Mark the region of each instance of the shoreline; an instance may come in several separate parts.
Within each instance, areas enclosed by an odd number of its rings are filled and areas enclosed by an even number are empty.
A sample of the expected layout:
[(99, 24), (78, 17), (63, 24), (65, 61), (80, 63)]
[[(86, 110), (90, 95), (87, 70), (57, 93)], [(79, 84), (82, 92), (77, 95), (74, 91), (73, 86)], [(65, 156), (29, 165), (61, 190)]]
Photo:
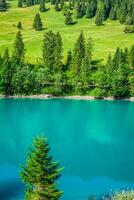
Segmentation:
[(44, 94), (40, 95), (16, 95), (10, 96), (0, 95), (0, 99), (6, 99), (4, 98), (11, 99), (15, 99), (13, 98), (20, 99), (18, 98), (23, 99), (57, 99), (55, 98), (60, 99), (68, 99), (72, 100), (70, 99), (75, 100), (101, 100), (114, 101), (121, 100), (130, 101), (134, 102), (134, 97), (128, 97), (124, 98), (118, 97), (119, 98), (111, 97), (103, 97), (87, 96), (74, 95), (72, 96), (54, 96), (50, 94), (49, 96), (49, 94), (43, 95)]

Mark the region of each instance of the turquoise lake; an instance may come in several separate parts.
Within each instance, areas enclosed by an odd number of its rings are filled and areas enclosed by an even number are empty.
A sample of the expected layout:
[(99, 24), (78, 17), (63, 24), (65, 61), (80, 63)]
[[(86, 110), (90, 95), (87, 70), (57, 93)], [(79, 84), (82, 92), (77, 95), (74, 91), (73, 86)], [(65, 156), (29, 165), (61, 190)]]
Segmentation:
[(44, 133), (47, 138), (48, 138), (54, 160), (60, 160), (60, 163), (64, 168), (63, 174), (58, 182), (60, 182), (59, 187), (65, 192), (61, 200), (87, 200), (90, 194), (95, 195), (98, 197), (112, 190), (127, 188), (134, 188), (134, 102), (122, 101), (90, 101), (76, 100), (54, 99), (43, 100), (17, 99), (1, 99), (0, 102), (0, 200), (19, 200), (23, 199), (23, 186), (20, 181), (18, 174), (20, 166), (25, 161), (27, 152), (34, 136)]

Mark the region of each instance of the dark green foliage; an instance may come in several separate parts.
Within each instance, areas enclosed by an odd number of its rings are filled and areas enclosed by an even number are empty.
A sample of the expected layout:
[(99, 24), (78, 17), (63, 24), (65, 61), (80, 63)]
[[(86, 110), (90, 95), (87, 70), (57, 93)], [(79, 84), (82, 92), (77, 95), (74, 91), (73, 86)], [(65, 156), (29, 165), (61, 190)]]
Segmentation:
[(20, 21), (19, 21), (17, 25), (18, 30), (19, 29), (22, 29), (22, 25)]
[(73, 24), (72, 13), (68, 10), (67, 12), (66, 10), (65, 17), (65, 24), (68, 25), (72, 25)]
[(6, 0), (0, 0), (0, 13), (2, 11), (6, 11), (7, 9), (7, 5)]
[(74, 50), (73, 53), (73, 67), (72, 65), (74, 72), (74, 76), (78, 76), (79, 75), (82, 61), (83, 57), (84, 59), (85, 53), (85, 40), (83, 32), (81, 32), (78, 38), (76, 43), (75, 44)]
[(12, 94), (12, 83), (13, 67), (11, 65), (11, 58), (9, 57), (9, 53), (8, 49), (6, 49), (3, 57), (3, 62), (1, 63), (2, 69), (1, 73), (0, 74), (0, 83), (1, 87), (0, 85), (2, 91), (4, 95), (8, 96)]
[(35, 16), (33, 24), (33, 28), (37, 31), (38, 31), (42, 30), (42, 26), (43, 26), (40, 15), (38, 12)]
[(134, 33), (134, 26), (128, 25), (126, 25), (124, 31), (126, 33)]
[(55, 34), (51, 31), (47, 32), (49, 33), (45, 33), (43, 43), (43, 57), (44, 63), (48, 70), (50, 74), (53, 73), (53, 69), (55, 60)]
[(113, 6), (110, 12), (109, 18), (112, 20), (116, 20), (116, 12), (114, 7)]
[(97, 1), (95, 0), (88, 0), (87, 4), (86, 13), (86, 17), (89, 18), (93, 18), (95, 16), (97, 7)]
[(134, 45), (133, 45), (130, 50), (129, 58), (130, 60), (130, 66), (134, 71)]
[(58, 189), (57, 190), (57, 185), (56, 181), (60, 176), (62, 170), (59, 166), (58, 162), (54, 162), (52, 158), (53, 157), (49, 155), (49, 151), (50, 149), (47, 140), (43, 137), (45, 136), (41, 136), (37, 138), (33, 141), (33, 145), (28, 155), (25, 166), (21, 168), (20, 176), (25, 185), (25, 199), (28, 200), (34, 199), (35, 200), (45, 200), (43, 199), (50, 200), (57, 200), (61, 197), (63, 192)]
[(22, 0), (18, 0), (18, 6), (19, 8), (23, 7), (23, 1)]
[(97, 13), (95, 19), (95, 23), (98, 27), (99, 26), (103, 24), (103, 21), (102, 16), (100, 11), (97, 11)]
[(40, 7), (39, 8), (40, 12), (45, 12), (46, 10), (45, 4), (45, 0), (40, 0)]
[(61, 10), (59, 2), (59, 0), (56, 0), (55, 7), (55, 11), (60, 11)]
[(24, 44), (22, 38), (21, 32), (19, 30), (16, 36), (16, 39), (14, 43), (14, 46), (13, 57), (16, 63), (23, 62), (24, 60), (25, 53)]

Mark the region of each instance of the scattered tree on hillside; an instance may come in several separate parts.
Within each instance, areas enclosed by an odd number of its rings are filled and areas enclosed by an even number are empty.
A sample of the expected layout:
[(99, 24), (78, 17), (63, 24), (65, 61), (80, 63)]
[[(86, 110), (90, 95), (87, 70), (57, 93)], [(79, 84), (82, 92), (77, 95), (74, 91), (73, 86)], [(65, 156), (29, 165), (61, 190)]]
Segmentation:
[(17, 28), (21, 30), (22, 29), (22, 25), (20, 21), (19, 21), (17, 25)]
[(19, 8), (23, 7), (23, 1), (22, 0), (18, 0), (18, 6)]
[(7, 5), (6, 0), (0, 0), (0, 13), (2, 11), (6, 11), (7, 9)]
[(35, 16), (33, 24), (33, 28), (37, 31), (38, 31), (42, 30), (42, 26), (43, 26), (40, 15), (38, 12)]
[(40, 7), (39, 8), (40, 12), (45, 12), (46, 11), (45, 0), (40, 0)]
[(72, 13), (68, 10), (65, 15), (65, 24), (68, 25), (72, 25), (73, 24)]

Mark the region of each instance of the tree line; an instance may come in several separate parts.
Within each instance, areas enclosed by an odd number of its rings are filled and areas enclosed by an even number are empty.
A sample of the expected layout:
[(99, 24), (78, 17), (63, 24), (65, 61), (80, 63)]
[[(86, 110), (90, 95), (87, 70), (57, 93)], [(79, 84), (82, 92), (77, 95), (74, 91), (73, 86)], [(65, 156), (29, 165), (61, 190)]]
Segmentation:
[(102, 25), (105, 20), (109, 18), (112, 20), (119, 20), (121, 24), (122, 23), (125, 23), (130, 26), (130, 25), (134, 25), (134, 1), (132, 0), (67, 0), (69, 1), (61, 0), (18, 0), (18, 7), (23, 7), (24, 5), (29, 6), (40, 4), (40, 11), (43, 12), (47, 9), (46, 8), (45, 3), (48, 2), (55, 6), (55, 11), (63, 11), (64, 15), (70, 15), (74, 13), (75, 13), (75, 18), (81, 18), (84, 16), (87, 18), (91, 18), (95, 17), (95, 22), (97, 26)]
[(22, 38), (21, 31), (18, 31), (14, 44), (13, 52), (10, 56), (8, 48), (5, 50), (4, 55), (0, 55), (0, 93), (6, 95), (19, 95), (42, 94), (65, 95), (89, 95), (99, 97), (105, 97), (109, 96), (118, 97), (125, 97), (134, 96), (134, 44), (130, 49), (126, 48), (124, 50), (117, 48), (113, 56), (110, 54), (105, 64), (101, 60), (93, 59), (94, 43), (91, 37), (86, 40), (82, 31), (74, 45), (73, 51), (69, 50), (66, 57), (66, 61), (63, 63), (63, 47), (62, 40), (61, 36), (59, 32), (55, 33), (51, 31), (46, 32), (44, 35), (42, 49), (42, 58), (35, 64), (30, 63), (25, 61), (25, 51), (24, 43)]

